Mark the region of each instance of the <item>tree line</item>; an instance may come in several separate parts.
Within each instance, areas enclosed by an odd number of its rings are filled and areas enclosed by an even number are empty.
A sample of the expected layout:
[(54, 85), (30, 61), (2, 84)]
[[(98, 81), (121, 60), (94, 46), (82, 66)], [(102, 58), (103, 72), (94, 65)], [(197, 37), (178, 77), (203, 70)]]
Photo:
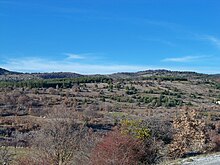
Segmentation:
[(37, 88), (50, 88), (48, 87), (57, 88), (70, 88), (76, 84), (85, 83), (108, 83), (112, 82), (112, 79), (104, 76), (88, 76), (84, 77), (72, 78), (52, 79), (44, 79), (32, 80), (14, 81), (0, 81), (0, 87), (20, 87)]

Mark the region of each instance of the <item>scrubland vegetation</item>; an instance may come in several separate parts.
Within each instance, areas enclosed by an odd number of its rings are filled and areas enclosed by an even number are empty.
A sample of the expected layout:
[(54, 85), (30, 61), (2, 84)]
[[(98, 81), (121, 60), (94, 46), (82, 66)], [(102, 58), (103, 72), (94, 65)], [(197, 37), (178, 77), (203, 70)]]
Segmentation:
[(199, 154), (218, 151), (220, 150), (220, 107), (216, 102), (220, 99), (219, 81), (211, 76), (187, 72), (149, 71), (150, 72), (127, 73), (123, 73), (104, 76), (85, 76), (73, 78), (55, 78), (52, 74), (53, 79), (38, 78), (24, 79), (20, 80), (5, 76), (0, 82), (0, 141), (1, 145), (0, 150), (0, 163), (19, 165), (40, 164), (50, 165), (89, 164), (99, 165), (148, 164), (158, 164), (164, 161)]

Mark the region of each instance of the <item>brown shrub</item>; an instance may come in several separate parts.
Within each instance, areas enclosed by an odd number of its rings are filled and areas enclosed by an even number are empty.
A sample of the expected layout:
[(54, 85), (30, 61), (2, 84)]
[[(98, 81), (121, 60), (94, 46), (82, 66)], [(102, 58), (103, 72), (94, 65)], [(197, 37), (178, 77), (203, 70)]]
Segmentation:
[(214, 135), (216, 136), (212, 137), (212, 141), (214, 144), (214, 151), (220, 151), (220, 135)]
[(204, 120), (200, 119), (197, 112), (195, 110), (185, 109), (182, 113), (180, 117), (178, 117), (174, 120), (173, 125), (175, 131), (173, 139), (172, 144), (169, 145), (169, 155), (174, 158), (181, 157), (189, 155), (192, 153), (200, 154), (198, 153), (204, 153), (210, 150), (210, 141), (209, 137), (207, 133), (206, 126)]
[(117, 165), (133, 165), (137, 164), (143, 160), (144, 160), (145, 156), (144, 144), (142, 141), (135, 139), (128, 135), (124, 135), (120, 133), (122, 132), (116, 131), (115, 131), (108, 133), (103, 139), (93, 150), (91, 156), (91, 164), (94, 165), (101, 165), (105, 164), (108, 165), (112, 164)]
[(219, 135), (218, 128), (219, 130), (218, 125), (215, 130), (209, 131), (209, 136), (211, 140), (213, 146), (212, 151), (219, 152), (220, 150), (220, 133)]
[(17, 162), (13, 164), (18, 165), (51, 165), (52, 163), (53, 162), (49, 159), (45, 157), (43, 159), (42, 157), (37, 159), (29, 155), (28, 156), (18, 157), (15, 162)]
[(140, 163), (147, 164), (152, 164), (156, 162), (158, 157), (158, 144), (154, 141), (151, 139), (147, 139), (143, 141), (144, 140), (134, 138), (131, 136), (123, 134), (119, 131), (118, 130), (114, 130), (106, 135), (100, 143), (96, 146), (92, 152), (91, 157), (91, 164), (94, 165), (100, 165), (104, 164), (108, 165), (112, 164), (117, 165), (129, 165), (142, 164)]

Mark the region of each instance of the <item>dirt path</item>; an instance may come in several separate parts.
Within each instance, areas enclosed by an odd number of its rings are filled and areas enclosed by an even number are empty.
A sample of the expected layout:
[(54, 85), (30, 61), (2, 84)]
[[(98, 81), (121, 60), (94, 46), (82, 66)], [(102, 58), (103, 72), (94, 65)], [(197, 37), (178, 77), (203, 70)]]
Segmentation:
[(181, 161), (183, 162), (180, 164), (185, 165), (220, 165), (220, 154), (216, 154), (218, 155), (210, 155), (202, 157), (197, 157), (189, 158)]

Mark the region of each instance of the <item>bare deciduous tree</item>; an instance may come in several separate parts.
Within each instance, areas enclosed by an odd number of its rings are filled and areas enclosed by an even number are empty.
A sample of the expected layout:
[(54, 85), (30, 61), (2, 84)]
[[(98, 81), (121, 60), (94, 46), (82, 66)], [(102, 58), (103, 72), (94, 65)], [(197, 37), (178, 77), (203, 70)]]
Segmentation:
[(71, 161), (75, 160), (74, 159), (75, 153), (79, 150), (79, 146), (82, 133), (83, 129), (77, 124), (75, 122), (70, 111), (59, 109), (61, 110), (56, 110), (47, 116), (48, 123), (44, 124), (40, 132), (37, 133), (35, 141), (36, 146), (39, 150), (38, 156), (42, 158), (43, 159), (45, 159), (52, 164), (59, 165), (64, 165), (71, 164)]

